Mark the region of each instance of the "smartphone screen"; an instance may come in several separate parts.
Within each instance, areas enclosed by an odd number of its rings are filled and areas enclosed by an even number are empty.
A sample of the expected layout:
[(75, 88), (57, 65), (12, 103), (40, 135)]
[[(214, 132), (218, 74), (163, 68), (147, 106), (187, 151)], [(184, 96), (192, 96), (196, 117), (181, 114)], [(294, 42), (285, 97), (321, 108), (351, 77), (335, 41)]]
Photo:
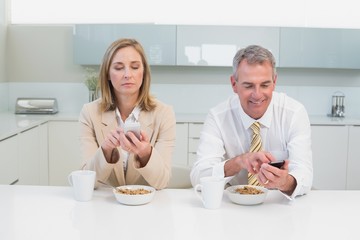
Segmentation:
[(280, 168), (283, 166), (285, 161), (283, 160), (281, 161), (275, 162), (271, 162), (269, 163), (270, 165), (275, 167)]

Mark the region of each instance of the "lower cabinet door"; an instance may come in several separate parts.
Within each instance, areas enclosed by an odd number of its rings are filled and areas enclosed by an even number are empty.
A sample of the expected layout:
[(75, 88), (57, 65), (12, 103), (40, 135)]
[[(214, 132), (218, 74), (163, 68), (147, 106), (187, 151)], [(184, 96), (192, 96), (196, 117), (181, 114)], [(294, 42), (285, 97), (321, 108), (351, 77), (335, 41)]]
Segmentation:
[(313, 189), (342, 190), (346, 189), (346, 170), (348, 153), (347, 155), (348, 139), (348, 126), (336, 126), (315, 125), (311, 126), (312, 134), (313, 167), (314, 170)]
[(360, 190), (360, 149), (359, 145), (360, 139), (360, 126), (350, 126), (349, 129), (349, 146), (348, 151), (349, 151), (348, 155), (347, 174), (347, 180), (346, 184), (348, 190)]
[(0, 184), (11, 184), (15, 182), (19, 179), (18, 165), (18, 161), (17, 140), (17, 135), (15, 135), (1, 141), (0, 142), (0, 151), (1, 155), (0, 160)]
[(67, 178), (71, 171), (76, 170), (81, 168), (80, 148), (79, 135), (79, 123), (76, 121), (51, 121), (47, 124), (49, 124), (49, 185), (64, 186), (68, 186), (69, 184)]
[(174, 152), (172, 161), (172, 165), (177, 166), (187, 166), (187, 155), (188, 149), (187, 145), (188, 137), (188, 123), (177, 123), (176, 126), (176, 139)]

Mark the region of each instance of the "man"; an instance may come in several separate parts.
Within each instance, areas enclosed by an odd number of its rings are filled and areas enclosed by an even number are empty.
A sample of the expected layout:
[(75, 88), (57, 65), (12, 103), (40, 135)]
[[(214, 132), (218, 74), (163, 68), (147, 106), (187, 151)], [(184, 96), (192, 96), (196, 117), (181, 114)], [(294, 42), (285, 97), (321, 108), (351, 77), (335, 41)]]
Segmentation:
[[(309, 120), (306, 110), (302, 104), (282, 93), (274, 92), (277, 76), (275, 65), (275, 60), (271, 52), (260, 46), (252, 45), (238, 51), (233, 60), (233, 73), (230, 78), (232, 88), (235, 94), (222, 103), (211, 109), (204, 124), (197, 153), (197, 159), (191, 171), (191, 181), (194, 187), (203, 176), (214, 176), (229, 177), (229, 185), (248, 184), (248, 173), (255, 175), (258, 182), (265, 187), (279, 190), (291, 199), (299, 195), (305, 194), (311, 189), (313, 174), (311, 143), (311, 132)], [(251, 142), (254, 133), (251, 127), (255, 121), (260, 127), (261, 150), (257, 152), (250, 152)], [(284, 165), (279, 169), (268, 164), (279, 160), (285, 160)]]

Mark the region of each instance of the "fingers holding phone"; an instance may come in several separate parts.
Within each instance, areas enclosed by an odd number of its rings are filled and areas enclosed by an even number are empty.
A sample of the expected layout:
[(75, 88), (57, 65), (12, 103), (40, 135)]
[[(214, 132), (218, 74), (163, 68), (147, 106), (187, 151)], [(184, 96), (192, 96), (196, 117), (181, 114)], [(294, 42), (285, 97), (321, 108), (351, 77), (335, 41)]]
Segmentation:
[(258, 175), (262, 182), (266, 187), (271, 188), (277, 188), (282, 185), (282, 184), (285, 180), (288, 174), (288, 170), (289, 160), (281, 160), (283, 161), (278, 161), (266, 164), (262, 164)]
[(141, 140), (140, 127), (140, 123), (138, 122), (134, 122), (136, 123), (126, 123), (124, 127), (124, 133), (128, 140), (132, 143), (133, 143), (133, 139), (132, 141), (133, 136), (131, 135), (133, 135), (139, 140)]
[(267, 164), (262, 164), (259, 175), (259, 177), (263, 183), (264, 184), (268, 187), (278, 187), (280, 183), (288, 174), (288, 168), (289, 160), (286, 160), (289, 156), (287, 151), (269, 151), (270, 155), (271, 162)]
[(140, 160), (141, 166), (145, 166), (147, 163), (150, 157), (152, 151), (152, 147), (149, 141), (149, 138), (146, 133), (140, 130), (140, 124), (141, 123), (138, 122), (134, 123), (127, 123), (124, 125), (123, 132), (123, 139), (121, 143), (122, 148), (126, 151), (137, 155), (139, 160)]
[(286, 151), (270, 151), (270, 153), (273, 157), (275, 159), (268, 164), (270, 165), (280, 169), (282, 168), (285, 162), (285, 159), (288, 159), (288, 152)]

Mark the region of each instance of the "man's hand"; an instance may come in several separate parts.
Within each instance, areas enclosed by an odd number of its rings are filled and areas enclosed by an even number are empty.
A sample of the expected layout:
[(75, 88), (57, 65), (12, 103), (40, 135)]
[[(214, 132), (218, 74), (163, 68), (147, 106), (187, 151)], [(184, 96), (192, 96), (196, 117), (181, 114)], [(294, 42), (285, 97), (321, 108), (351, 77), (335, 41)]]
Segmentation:
[(261, 152), (250, 152), (242, 154), (231, 159), (226, 162), (224, 168), (225, 177), (232, 176), (236, 174), (242, 170), (242, 169), (246, 169), (249, 173), (256, 174), (259, 172), (261, 167), (263, 163), (268, 163), (275, 160), (271, 154), (267, 152), (263, 151), (259, 151)]
[(265, 187), (270, 188), (275, 188), (290, 196), (293, 192), (295, 189), (297, 185), (295, 178), (288, 173), (288, 170), (289, 160), (285, 160), (284, 164), (280, 169), (272, 166), (268, 164), (262, 164), (260, 168), (260, 170), (258, 174), (258, 179)]

